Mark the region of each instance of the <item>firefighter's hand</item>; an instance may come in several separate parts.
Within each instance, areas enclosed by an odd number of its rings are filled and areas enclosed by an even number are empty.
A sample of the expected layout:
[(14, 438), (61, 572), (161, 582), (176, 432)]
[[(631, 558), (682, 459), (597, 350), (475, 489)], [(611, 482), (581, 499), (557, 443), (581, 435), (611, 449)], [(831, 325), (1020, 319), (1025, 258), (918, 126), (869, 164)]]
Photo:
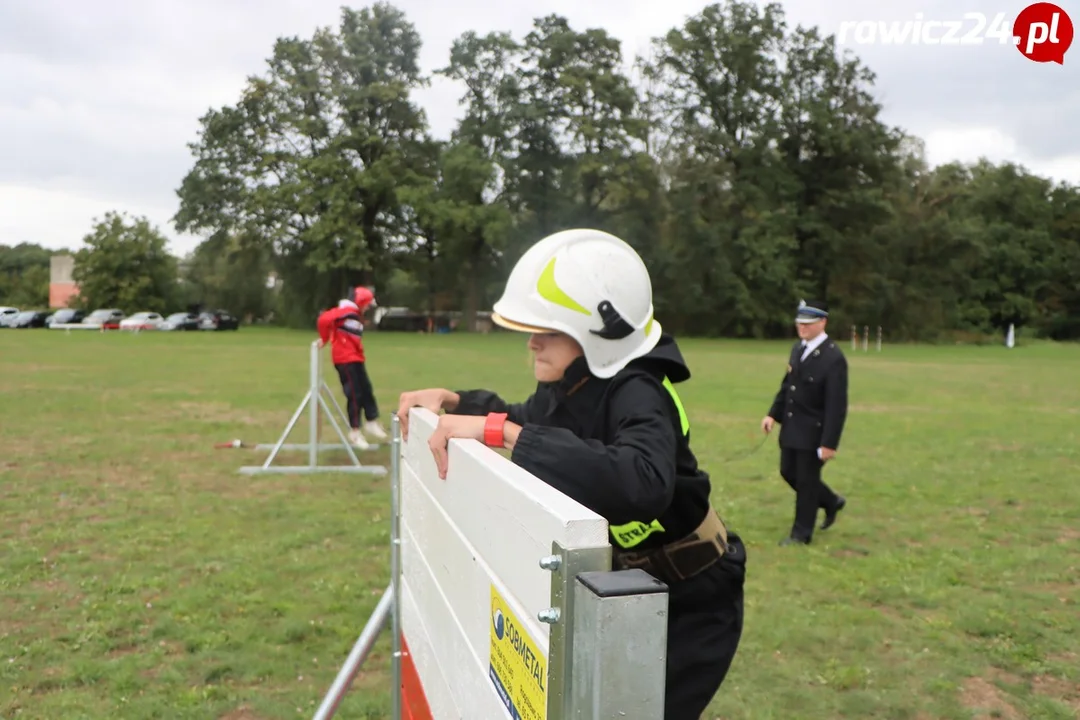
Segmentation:
[(408, 432), (409, 410), (412, 407), (422, 407), (437, 414), (444, 409), (452, 409), (456, 406), (459, 399), (456, 393), (442, 388), (430, 388), (402, 393), (399, 398), (399, 404), (396, 414), (399, 420), (402, 439), (408, 440)]
[(438, 424), (428, 443), (434, 457), (440, 479), (445, 479), (448, 468), (448, 442), (452, 438), (472, 439), (483, 442), (485, 430), (486, 416), (448, 415), (443, 415), (440, 419)]
[(761, 420), (761, 425), (762, 431), (766, 434), (770, 433), (774, 426), (775, 422), (774, 418), (770, 416), (766, 416)]

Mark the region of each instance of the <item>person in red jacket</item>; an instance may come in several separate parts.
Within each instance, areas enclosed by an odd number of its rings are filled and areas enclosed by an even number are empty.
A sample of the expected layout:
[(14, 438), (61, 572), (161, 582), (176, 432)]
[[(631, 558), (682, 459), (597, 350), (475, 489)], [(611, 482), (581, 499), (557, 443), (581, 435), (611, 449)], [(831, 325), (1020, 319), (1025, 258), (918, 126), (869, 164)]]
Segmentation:
[[(360, 287), (350, 293), (350, 297), (339, 302), (338, 307), (327, 310), (320, 314), (317, 324), (321, 347), (330, 342), (332, 349), (332, 360), (338, 373), (346, 401), (350, 428), (349, 439), (355, 445), (362, 448), (370, 446), (361, 431), (378, 440), (386, 440), (388, 436), (377, 420), (379, 413), (371, 382), (366, 371), (366, 361), (362, 339), (364, 327), (363, 318), (365, 312), (376, 305), (373, 293), (368, 288)], [(362, 422), (362, 417), (366, 417), (366, 422)]]

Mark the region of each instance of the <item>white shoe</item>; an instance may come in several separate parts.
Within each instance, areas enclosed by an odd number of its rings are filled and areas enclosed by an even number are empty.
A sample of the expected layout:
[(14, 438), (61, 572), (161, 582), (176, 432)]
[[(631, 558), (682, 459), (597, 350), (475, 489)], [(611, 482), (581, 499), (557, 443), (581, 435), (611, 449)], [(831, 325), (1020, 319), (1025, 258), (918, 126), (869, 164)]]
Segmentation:
[(350, 429), (349, 434), (349, 441), (355, 446), (362, 449), (366, 449), (370, 447), (370, 445), (359, 429)]
[(384, 429), (379, 424), (376, 420), (370, 420), (365, 423), (364, 428), (364, 432), (370, 437), (383, 441), (387, 440), (388, 436)]

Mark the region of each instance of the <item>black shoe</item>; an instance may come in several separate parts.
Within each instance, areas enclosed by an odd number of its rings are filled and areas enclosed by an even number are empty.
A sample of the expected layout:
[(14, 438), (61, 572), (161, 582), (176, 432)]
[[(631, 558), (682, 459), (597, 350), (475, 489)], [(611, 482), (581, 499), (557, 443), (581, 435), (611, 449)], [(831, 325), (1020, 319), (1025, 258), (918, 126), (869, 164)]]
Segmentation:
[(827, 510), (825, 519), (820, 527), (823, 531), (833, 525), (837, 518), (838, 513), (846, 506), (846, 499), (842, 496), (838, 496), (838, 501), (835, 507), (831, 510)]
[(810, 539), (802, 539), (794, 537), (789, 536), (781, 540), (779, 543), (780, 546), (786, 546), (795, 544), (799, 544), (806, 545), (810, 544)]

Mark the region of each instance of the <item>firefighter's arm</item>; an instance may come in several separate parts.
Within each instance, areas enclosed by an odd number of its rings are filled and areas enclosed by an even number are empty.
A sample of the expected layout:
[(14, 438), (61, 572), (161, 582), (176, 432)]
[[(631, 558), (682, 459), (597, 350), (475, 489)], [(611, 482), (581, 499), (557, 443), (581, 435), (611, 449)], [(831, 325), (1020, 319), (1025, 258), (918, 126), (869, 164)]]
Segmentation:
[(457, 395), (460, 399), (455, 408), (446, 412), (461, 415), (486, 415), (490, 413), (508, 413), (507, 421), (514, 424), (523, 425), (528, 421), (535, 395), (531, 396), (521, 403), (509, 403), (492, 391), (477, 389), (456, 391)]
[(582, 439), (567, 429), (527, 423), (507, 434), (513, 443), (512, 461), (616, 525), (659, 516), (670, 504), (675, 490), (677, 440), (669, 410), (669, 401), (660, 382), (639, 377), (631, 379), (614, 391), (611, 398), (609, 435), (612, 439), (609, 445), (595, 439)]

